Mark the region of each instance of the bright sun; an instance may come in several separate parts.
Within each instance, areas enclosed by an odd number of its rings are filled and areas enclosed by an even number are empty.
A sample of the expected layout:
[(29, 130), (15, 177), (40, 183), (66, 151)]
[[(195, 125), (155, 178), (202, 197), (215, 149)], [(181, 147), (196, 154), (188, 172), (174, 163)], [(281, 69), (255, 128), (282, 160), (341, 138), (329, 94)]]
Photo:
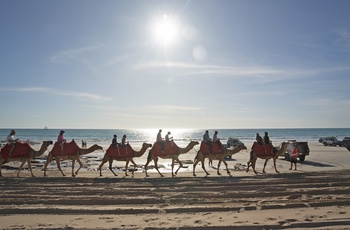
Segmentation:
[(168, 15), (164, 14), (162, 18), (155, 21), (152, 27), (152, 31), (154, 38), (156, 42), (161, 44), (162, 45), (167, 46), (176, 42), (179, 38), (179, 27), (177, 22), (168, 17)]

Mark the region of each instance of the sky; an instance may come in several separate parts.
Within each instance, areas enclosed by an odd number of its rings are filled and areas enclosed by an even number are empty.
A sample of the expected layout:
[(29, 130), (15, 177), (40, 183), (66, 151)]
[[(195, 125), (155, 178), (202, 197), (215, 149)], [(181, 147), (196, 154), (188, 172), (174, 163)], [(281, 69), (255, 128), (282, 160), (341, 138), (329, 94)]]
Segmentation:
[(51, 0), (0, 0), (0, 95), (1, 101), (0, 128), (58, 128), (115, 129), (176, 128), (180, 129), (243, 128), (350, 128), (350, 1), (346, 0), (283, 0), (131, 0)]

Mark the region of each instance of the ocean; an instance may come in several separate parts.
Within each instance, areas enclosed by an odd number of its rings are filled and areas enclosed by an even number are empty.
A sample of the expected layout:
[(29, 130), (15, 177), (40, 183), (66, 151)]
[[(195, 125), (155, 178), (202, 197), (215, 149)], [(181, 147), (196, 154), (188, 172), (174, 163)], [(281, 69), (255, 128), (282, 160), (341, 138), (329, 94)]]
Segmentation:
[[(318, 141), (320, 137), (334, 136), (341, 140), (346, 136), (350, 136), (350, 128), (297, 128), (293, 129), (290, 128), (286, 129), (208, 129), (211, 138), (215, 130), (219, 131), (218, 136), (225, 145), (229, 137), (239, 138), (244, 143), (252, 143), (255, 139), (255, 134), (259, 132), (262, 137), (265, 131), (267, 131), (271, 140), (275, 143), (280, 143), (287, 140), (292, 140), (314, 142)], [(158, 130), (159, 129), (65, 129), (64, 138), (68, 141), (73, 139), (80, 145), (82, 140), (86, 141), (88, 146), (95, 144), (105, 146), (110, 144), (115, 133), (118, 137), (118, 142), (120, 142), (123, 135), (127, 135), (127, 141), (133, 146), (140, 145), (144, 142), (154, 144)], [(29, 140), (33, 145), (40, 144), (45, 140), (50, 140), (55, 141), (59, 133), (60, 129), (16, 129), (16, 133), (15, 137), (23, 141)], [(163, 129), (162, 136), (164, 137), (168, 131), (171, 132), (175, 142), (180, 146), (184, 146), (192, 140), (200, 141), (205, 131), (204, 129), (176, 129), (170, 130)], [(10, 129), (0, 129), (0, 139), (2, 142), (6, 140), (7, 135), (10, 133)]]

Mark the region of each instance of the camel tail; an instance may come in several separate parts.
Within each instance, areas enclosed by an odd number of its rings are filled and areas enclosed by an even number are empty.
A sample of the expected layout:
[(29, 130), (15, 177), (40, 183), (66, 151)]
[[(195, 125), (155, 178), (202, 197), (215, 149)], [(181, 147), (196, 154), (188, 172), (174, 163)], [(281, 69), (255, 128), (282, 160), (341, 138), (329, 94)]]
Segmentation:
[(151, 161), (152, 157), (151, 151), (150, 149), (147, 159), (147, 161)]

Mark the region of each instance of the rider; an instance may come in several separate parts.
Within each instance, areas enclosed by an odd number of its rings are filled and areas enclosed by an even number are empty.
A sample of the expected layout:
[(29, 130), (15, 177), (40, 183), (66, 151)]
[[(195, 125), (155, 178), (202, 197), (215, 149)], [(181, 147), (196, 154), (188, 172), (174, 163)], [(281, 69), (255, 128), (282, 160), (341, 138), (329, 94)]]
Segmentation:
[(16, 134), (16, 131), (12, 129), (10, 132), (10, 133), (7, 137), (6, 142), (7, 140), (7, 145), (8, 143), (11, 147), (10, 154), (9, 152), (9, 157), (13, 156), (12, 155), (12, 153), (15, 147), (15, 143), (20, 140), (18, 138), (16, 139), (14, 135)]
[(169, 130), (167, 134), (165, 137), (165, 139), (166, 141), (171, 143), (171, 147), (173, 148), (173, 137), (169, 135), (171, 135), (171, 133)]
[(118, 155), (120, 154), (119, 151), (119, 146), (117, 140), (117, 136), (115, 133), (113, 136), (112, 143), (112, 147), (113, 145), (116, 149), (117, 147)]
[(162, 130), (160, 128), (159, 131), (157, 135), (156, 142), (157, 143), (161, 146), (162, 152), (163, 153), (165, 153), (164, 145), (162, 136), (161, 135)]
[(213, 142), (218, 144), (218, 145), (220, 149), (220, 153), (222, 153), (221, 149), (222, 145), (222, 143), (221, 143), (219, 138), (217, 137), (218, 131), (215, 131), (213, 137)]
[(212, 151), (211, 139), (210, 139), (208, 130), (206, 130), (204, 135), (203, 136), (203, 142), (209, 146), (210, 153), (211, 155)]
[(66, 132), (63, 130), (61, 130), (58, 136), (57, 141), (59, 144), (61, 148), (62, 155), (64, 154), (63, 149), (63, 145), (66, 141), (66, 139), (64, 139), (63, 134)]
[(128, 142), (126, 141), (126, 137), (128, 136), (124, 135), (123, 134), (121, 145), (124, 146), (125, 146), (125, 153), (127, 156), (127, 148)]

